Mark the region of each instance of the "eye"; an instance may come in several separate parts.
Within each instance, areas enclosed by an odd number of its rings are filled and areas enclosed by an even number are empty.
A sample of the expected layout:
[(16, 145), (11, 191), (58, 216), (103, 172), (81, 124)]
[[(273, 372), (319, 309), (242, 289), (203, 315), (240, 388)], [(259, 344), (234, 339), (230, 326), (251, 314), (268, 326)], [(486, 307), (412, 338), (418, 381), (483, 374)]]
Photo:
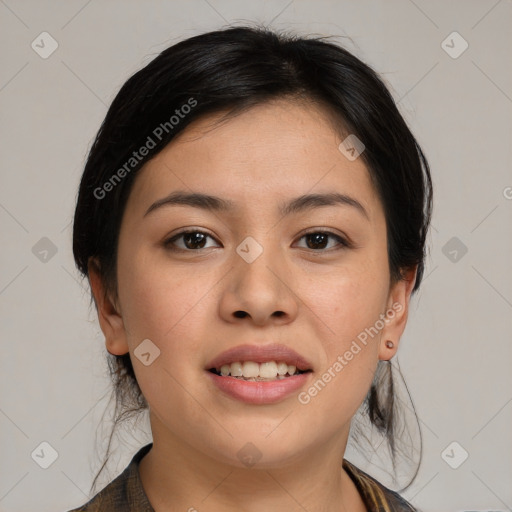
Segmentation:
[(336, 249), (336, 245), (339, 246), (338, 249), (350, 247), (349, 242), (342, 237), (334, 233), (327, 231), (313, 231), (303, 235), (299, 240), (305, 239), (307, 240), (306, 245), (307, 245), (306, 249), (311, 249), (315, 251), (320, 250), (325, 250), (329, 242), (329, 238), (336, 240), (339, 243), (335, 244), (335, 251)]
[[(191, 252), (209, 248), (206, 244), (208, 238), (214, 240), (214, 237), (203, 231), (190, 229), (179, 232), (164, 242), (164, 246), (169, 250), (184, 251)], [(299, 240), (306, 239), (306, 249), (310, 249), (314, 251), (329, 250), (329, 239), (333, 240), (337, 242), (334, 246), (334, 250), (344, 248), (350, 247), (350, 243), (342, 237), (334, 233), (327, 231), (313, 231), (302, 235)], [(176, 242), (181, 242), (181, 245)]]
[[(202, 249), (209, 248), (205, 245), (208, 238), (214, 239), (213, 237), (207, 233), (199, 230), (184, 230), (174, 235), (163, 243), (165, 247), (171, 250), (194, 251)], [(179, 247), (176, 242), (182, 238), (183, 245)]]

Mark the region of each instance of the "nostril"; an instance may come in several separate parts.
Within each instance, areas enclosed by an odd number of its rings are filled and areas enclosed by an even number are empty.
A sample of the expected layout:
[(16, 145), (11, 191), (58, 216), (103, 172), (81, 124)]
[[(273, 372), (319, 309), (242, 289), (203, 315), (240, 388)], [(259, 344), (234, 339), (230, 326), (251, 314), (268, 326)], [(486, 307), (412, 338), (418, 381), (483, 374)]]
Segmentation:
[(243, 311), (237, 311), (234, 313), (235, 317), (239, 318), (243, 318), (248, 315), (247, 314), (247, 313)]

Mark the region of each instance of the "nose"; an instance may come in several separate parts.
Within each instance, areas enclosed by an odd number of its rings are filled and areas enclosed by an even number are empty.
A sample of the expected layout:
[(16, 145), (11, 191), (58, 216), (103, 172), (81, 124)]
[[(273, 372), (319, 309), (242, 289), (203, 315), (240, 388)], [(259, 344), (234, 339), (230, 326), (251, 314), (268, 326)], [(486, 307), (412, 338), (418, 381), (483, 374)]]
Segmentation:
[(253, 261), (249, 263), (235, 253), (234, 258), (234, 266), (227, 276), (220, 303), (220, 315), (229, 322), (238, 322), (242, 321), (251, 322), (255, 325), (263, 326), (269, 323), (276, 323), (283, 324), (291, 322), (296, 317), (298, 309), (298, 297), (293, 290), (294, 284), (290, 269), (279, 255), (277, 250), (272, 252), (267, 248)]

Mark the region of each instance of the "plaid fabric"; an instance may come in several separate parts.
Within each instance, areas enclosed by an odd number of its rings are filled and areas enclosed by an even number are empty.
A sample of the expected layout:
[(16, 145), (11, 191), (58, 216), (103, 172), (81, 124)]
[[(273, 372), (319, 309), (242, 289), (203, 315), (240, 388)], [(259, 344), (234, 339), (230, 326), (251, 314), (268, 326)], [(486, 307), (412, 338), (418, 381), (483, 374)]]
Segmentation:
[(368, 511), (369, 512), (420, 512), (406, 501), (397, 493), (385, 487), (372, 477), (344, 459), (343, 462), (343, 467), (347, 472), (356, 486)]
[[(142, 448), (135, 454), (130, 463), (123, 472), (88, 502), (79, 508), (68, 511), (70, 512), (155, 512), (150, 503), (143, 489), (138, 470), (138, 465), (140, 461), (152, 447), (152, 442)], [(343, 466), (356, 486), (369, 512), (415, 512), (416, 510), (395, 492), (388, 489), (373, 478), (344, 459)]]

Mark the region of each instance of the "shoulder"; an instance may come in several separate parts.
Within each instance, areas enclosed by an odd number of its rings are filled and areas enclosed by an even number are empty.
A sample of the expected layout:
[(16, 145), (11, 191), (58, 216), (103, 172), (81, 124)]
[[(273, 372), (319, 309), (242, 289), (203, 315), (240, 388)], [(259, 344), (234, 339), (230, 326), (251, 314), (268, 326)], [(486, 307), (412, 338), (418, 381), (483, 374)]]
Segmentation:
[(135, 455), (124, 471), (97, 494), (81, 507), (68, 511), (70, 512), (154, 512), (143, 490), (138, 470), (138, 465), (143, 456), (148, 452), (153, 444), (149, 444), (140, 449)]
[(343, 461), (343, 467), (347, 472), (353, 481), (360, 493), (365, 503), (369, 510), (377, 512), (417, 512), (419, 511), (403, 498), (396, 492), (386, 487), (374, 478), (345, 459)]
[(106, 511), (117, 512), (123, 510), (129, 510), (128, 508), (124, 508), (127, 504), (127, 489), (129, 485), (129, 478), (125, 471), (103, 489), (86, 503), (80, 507), (68, 512), (95, 512)]

